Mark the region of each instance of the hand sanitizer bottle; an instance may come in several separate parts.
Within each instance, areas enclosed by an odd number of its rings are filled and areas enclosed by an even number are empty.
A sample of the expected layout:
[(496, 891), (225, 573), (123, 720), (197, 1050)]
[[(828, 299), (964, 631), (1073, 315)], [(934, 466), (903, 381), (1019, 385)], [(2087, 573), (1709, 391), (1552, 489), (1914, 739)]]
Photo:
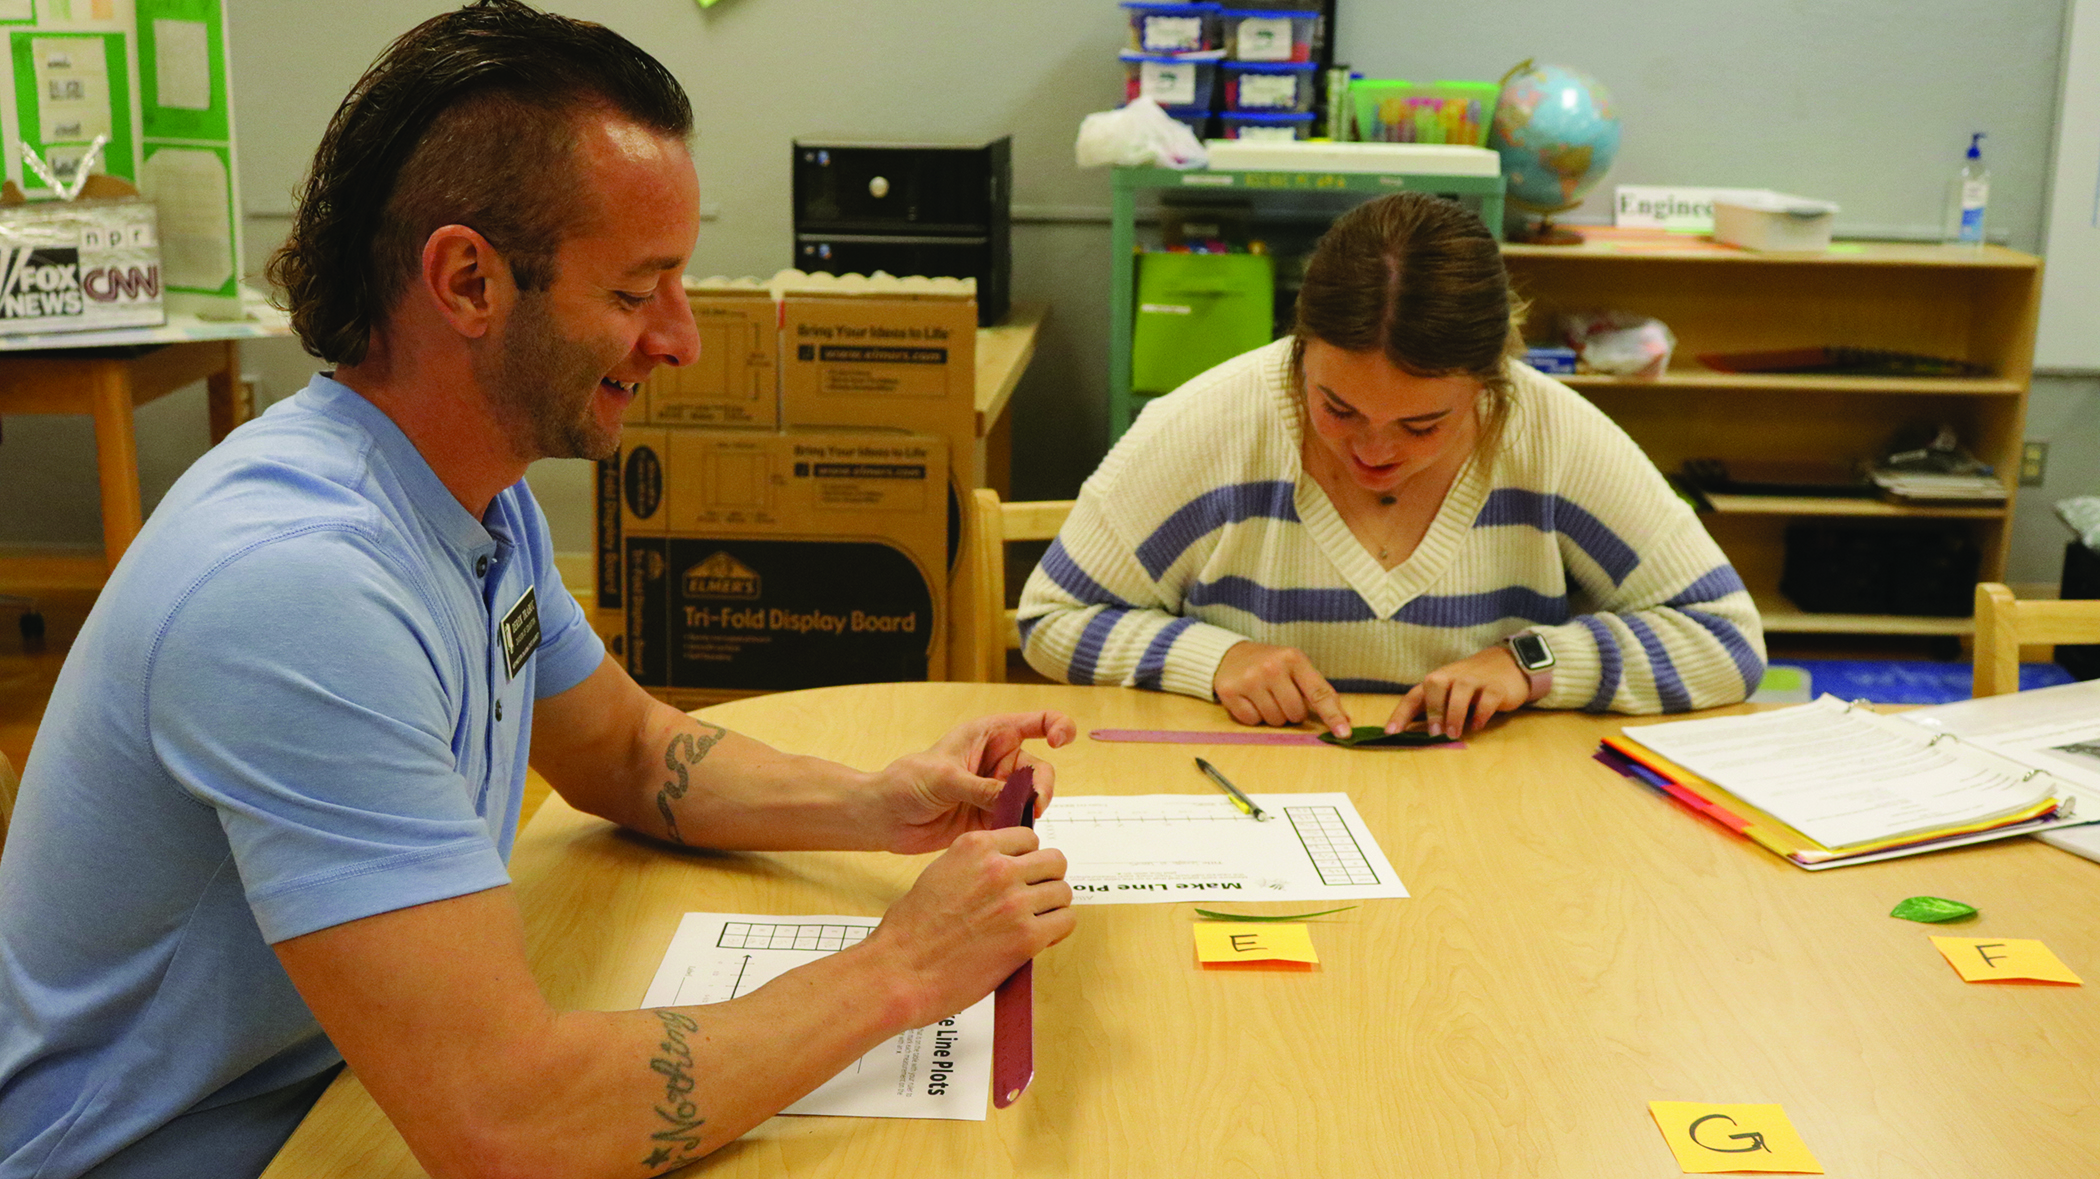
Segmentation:
[(1982, 159), (1979, 143), (1986, 133), (1973, 133), (1963, 164), (1950, 186), (1945, 232), (1946, 240), (1955, 244), (1981, 246), (1985, 241), (1985, 222), (1989, 191), (1989, 172)]

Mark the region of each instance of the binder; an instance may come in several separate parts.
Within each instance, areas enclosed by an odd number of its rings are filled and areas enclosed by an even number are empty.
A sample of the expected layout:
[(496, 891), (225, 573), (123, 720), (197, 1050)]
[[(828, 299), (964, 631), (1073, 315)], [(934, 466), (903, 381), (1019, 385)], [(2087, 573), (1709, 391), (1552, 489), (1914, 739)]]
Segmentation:
[[(1812, 870), (1868, 862), (2042, 831), (2080, 821), (2070, 814), (2073, 794), (2045, 771), (1995, 751), (1964, 745), (1952, 734), (1916, 730), (1916, 747), (1948, 754), (1956, 765), (1983, 764), (2031, 785), (2032, 798), (2018, 805), (1920, 828), (1893, 830), (1878, 837), (1831, 844), (1816, 840), (1795, 825), (1730, 789), (1729, 785), (1687, 767), (1647, 747), (1636, 734), (1643, 726), (1632, 726), (1617, 737), (1605, 738), (1596, 760), (1668, 796), (1681, 805), (1798, 866)], [(1784, 723), (1787, 714), (1849, 712), (1863, 702), (1848, 705), (1827, 696), (1815, 704), (1759, 715), (1768, 722)], [(1739, 718), (1715, 718), (1703, 721), (1671, 722), (1676, 726), (1708, 725)]]

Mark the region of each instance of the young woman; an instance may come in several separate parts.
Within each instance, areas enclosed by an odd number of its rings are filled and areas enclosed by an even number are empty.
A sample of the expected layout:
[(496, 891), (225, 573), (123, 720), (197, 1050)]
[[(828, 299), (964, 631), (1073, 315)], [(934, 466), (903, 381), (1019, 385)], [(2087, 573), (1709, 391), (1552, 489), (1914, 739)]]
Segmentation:
[(1458, 735), (1522, 705), (1642, 714), (1738, 703), (1755, 687), (1765, 667), (1761, 623), (1740, 579), (1695, 517), (1626, 434), (1575, 392), (1511, 358), (1521, 348), (1499, 247), (1476, 217), (1451, 201), (1409, 192), (1374, 199), (1337, 219), (1308, 264), (1292, 336), (1223, 363), (1149, 405), (1084, 486), (1074, 512), (1025, 588), (1019, 615), (1028, 662), (1057, 680), (1168, 690), (1219, 701), (1241, 723), (1292, 724), (1311, 717), (1340, 735), (1351, 725), (1336, 691), (1401, 695), (1385, 726), (1393, 732), (1421, 717), (1432, 732)]

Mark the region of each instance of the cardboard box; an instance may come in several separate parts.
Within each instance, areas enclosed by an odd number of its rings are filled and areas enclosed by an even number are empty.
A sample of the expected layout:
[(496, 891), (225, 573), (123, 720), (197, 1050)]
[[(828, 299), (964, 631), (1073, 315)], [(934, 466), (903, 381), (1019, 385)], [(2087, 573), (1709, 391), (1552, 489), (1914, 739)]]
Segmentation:
[(166, 321), (155, 205), (136, 199), (85, 199), (0, 205), (0, 335), (23, 335), (161, 325)]
[(752, 280), (686, 280), (686, 291), (699, 333), (700, 351), (693, 365), (660, 368), (644, 381), (625, 418), (628, 422), (775, 429), (781, 424), (777, 362), (779, 306), (772, 292)]
[(616, 481), (600, 482), (618, 491), (625, 664), (639, 683), (652, 689), (716, 694), (941, 677), (946, 668), (949, 449), (944, 438), (899, 432), (827, 430), (779, 433), (683, 427), (629, 427)]
[(781, 355), (782, 421), (786, 426), (867, 427), (911, 430), (945, 437), (953, 454), (966, 456), (975, 443), (975, 286), (971, 280), (817, 275), (788, 271), (773, 279), (781, 298)]

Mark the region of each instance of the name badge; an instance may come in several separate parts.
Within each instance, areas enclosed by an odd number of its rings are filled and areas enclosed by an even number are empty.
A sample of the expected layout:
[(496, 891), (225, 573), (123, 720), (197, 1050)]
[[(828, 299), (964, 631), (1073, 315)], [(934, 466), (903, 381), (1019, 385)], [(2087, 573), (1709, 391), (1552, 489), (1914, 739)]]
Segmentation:
[(543, 640), (534, 587), (528, 587), (518, 601), (502, 619), (499, 630), (509, 677), (513, 679)]

